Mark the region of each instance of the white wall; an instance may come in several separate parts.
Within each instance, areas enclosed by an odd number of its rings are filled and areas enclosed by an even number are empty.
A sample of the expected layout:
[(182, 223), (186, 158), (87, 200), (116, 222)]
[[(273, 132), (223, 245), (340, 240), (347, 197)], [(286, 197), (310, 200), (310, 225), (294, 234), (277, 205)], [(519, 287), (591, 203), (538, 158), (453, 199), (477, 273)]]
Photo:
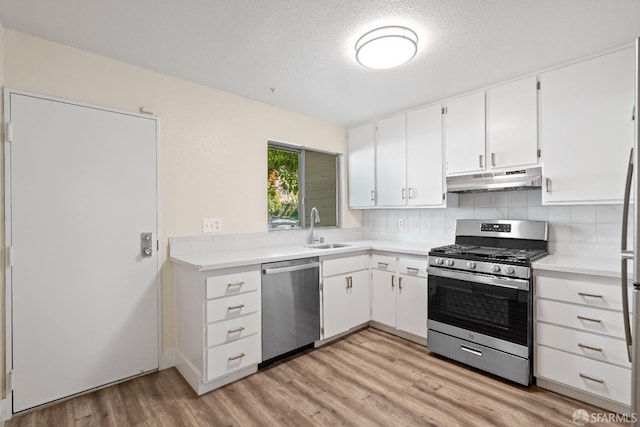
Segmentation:
[[(175, 347), (175, 282), (173, 265), (166, 260), (167, 237), (201, 234), (202, 217), (221, 218), (224, 233), (267, 232), (266, 166), (268, 140), (288, 142), (333, 152), (346, 153), (346, 131), (344, 127), (210, 88), (10, 30), (4, 32), (4, 85), (13, 88), (135, 112), (142, 106), (149, 106), (160, 116), (160, 143), (161, 245), (165, 249), (162, 268), (163, 298), (163, 349)], [(344, 227), (360, 227), (360, 212), (344, 210)], [(347, 206), (346, 187), (343, 180), (343, 206)]]

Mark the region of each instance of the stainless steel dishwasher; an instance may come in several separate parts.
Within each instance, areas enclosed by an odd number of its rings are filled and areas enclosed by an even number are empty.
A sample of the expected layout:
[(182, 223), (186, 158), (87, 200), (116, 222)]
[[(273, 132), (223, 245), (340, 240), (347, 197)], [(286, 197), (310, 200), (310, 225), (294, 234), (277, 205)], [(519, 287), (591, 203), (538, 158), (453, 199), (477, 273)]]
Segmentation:
[(319, 281), (319, 257), (292, 260), (262, 264), (262, 351), (263, 361), (262, 366), (311, 345), (320, 338), (320, 304)]

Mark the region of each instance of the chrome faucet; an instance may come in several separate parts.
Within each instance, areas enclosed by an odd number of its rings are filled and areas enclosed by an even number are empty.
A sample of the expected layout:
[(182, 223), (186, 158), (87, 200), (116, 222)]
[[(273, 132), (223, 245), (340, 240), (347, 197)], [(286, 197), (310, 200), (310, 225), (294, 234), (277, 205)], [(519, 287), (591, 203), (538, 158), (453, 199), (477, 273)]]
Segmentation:
[[(312, 207), (311, 211), (310, 212), (310, 243), (312, 244), (316, 243), (320, 240), (317, 235), (314, 231), (314, 223), (319, 225), (320, 221), (320, 217), (318, 211), (316, 207)], [(315, 214), (315, 221), (314, 218), (314, 212)]]

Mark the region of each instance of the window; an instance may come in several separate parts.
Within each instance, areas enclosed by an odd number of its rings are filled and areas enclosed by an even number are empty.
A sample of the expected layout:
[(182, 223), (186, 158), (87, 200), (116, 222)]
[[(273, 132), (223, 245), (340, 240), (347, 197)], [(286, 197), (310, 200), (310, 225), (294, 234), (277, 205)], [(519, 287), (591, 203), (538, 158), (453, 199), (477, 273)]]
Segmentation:
[(338, 175), (339, 155), (315, 151), (304, 148), (288, 146), (283, 144), (268, 143), (268, 226), (270, 230), (281, 229), (297, 229), (309, 227), (310, 222), (309, 215), (312, 208), (316, 206), (321, 221), (314, 226), (319, 227), (338, 226)]

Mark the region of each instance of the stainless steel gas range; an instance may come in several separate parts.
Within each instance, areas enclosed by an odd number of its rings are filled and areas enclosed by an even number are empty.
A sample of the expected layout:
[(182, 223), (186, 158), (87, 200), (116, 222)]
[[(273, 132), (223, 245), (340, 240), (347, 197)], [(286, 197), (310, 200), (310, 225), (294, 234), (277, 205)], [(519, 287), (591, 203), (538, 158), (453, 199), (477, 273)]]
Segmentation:
[(429, 253), (428, 282), (428, 292), (427, 347), (433, 352), (486, 371), (524, 385), (530, 384), (532, 379), (533, 289), (531, 263), (548, 253), (548, 223), (538, 221), (485, 220), (457, 220), (455, 244), (432, 249)]

